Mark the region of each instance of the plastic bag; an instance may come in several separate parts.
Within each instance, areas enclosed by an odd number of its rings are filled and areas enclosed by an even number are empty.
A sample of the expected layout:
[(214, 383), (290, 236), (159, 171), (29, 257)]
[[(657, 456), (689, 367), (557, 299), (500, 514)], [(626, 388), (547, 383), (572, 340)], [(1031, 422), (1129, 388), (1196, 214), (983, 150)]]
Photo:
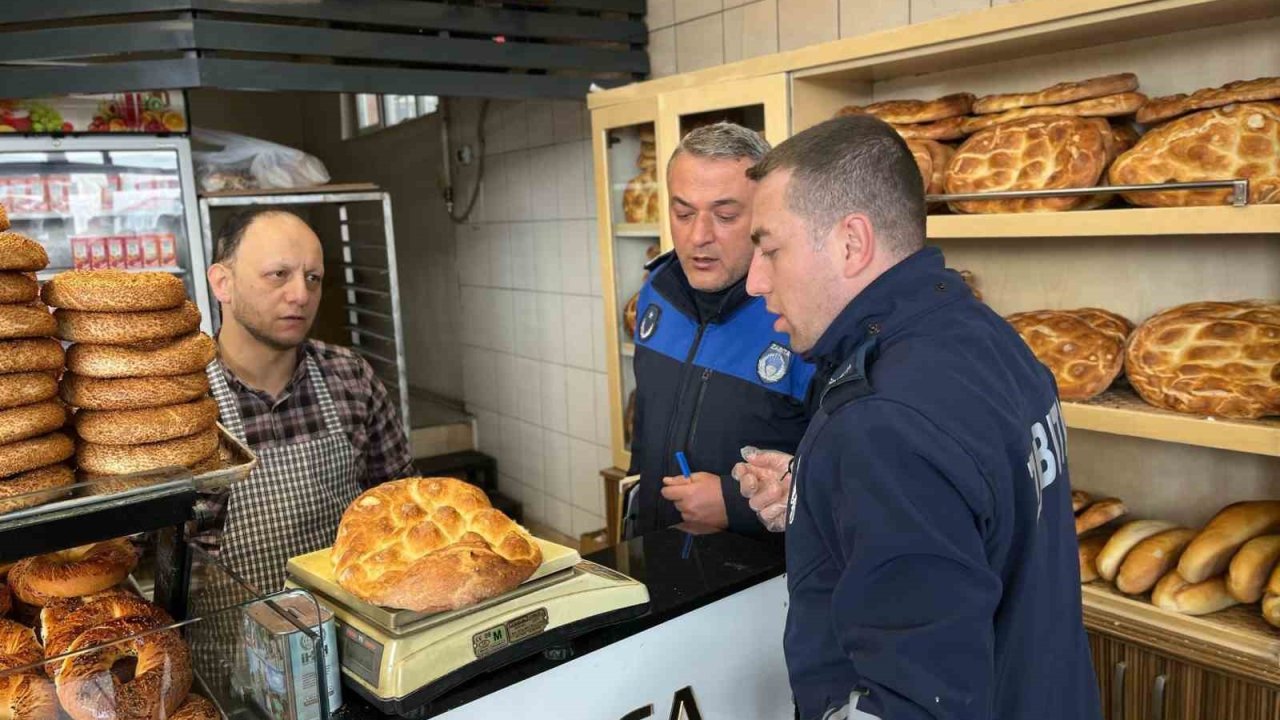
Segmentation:
[(297, 149), (230, 132), (198, 128), (193, 128), (192, 137), (197, 143), (222, 148), (214, 151), (192, 151), (197, 180), (203, 191), (237, 190), (305, 187), (324, 184), (331, 179), (325, 166), (318, 158)]

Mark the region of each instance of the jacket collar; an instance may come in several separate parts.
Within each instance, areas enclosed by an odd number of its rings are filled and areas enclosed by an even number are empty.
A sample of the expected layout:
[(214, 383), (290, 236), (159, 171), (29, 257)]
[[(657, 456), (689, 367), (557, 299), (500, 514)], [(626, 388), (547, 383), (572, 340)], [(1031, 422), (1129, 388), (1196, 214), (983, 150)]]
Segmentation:
[(955, 298), (957, 292), (969, 292), (959, 274), (947, 269), (941, 250), (935, 247), (925, 247), (895, 265), (873, 281), (840, 312), (810, 351), (804, 354), (805, 359), (829, 370), (849, 359), (864, 340), (872, 336), (881, 341), (906, 327), (911, 319)]
[[(674, 251), (668, 251), (648, 263), (645, 268), (650, 270), (651, 285), (663, 298), (680, 312), (693, 319), (696, 324), (699, 320), (699, 313), (692, 288)], [(745, 276), (731, 286), (725, 296), (719, 312), (710, 322), (722, 322), (752, 299), (745, 290), (746, 280)]]

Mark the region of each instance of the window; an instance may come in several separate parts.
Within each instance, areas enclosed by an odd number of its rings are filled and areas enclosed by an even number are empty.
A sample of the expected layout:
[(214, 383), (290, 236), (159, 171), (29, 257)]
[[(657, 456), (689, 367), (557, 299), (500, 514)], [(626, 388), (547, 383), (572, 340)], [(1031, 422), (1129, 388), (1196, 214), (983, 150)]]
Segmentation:
[(347, 137), (352, 137), (372, 132), (436, 112), (440, 100), (435, 96), (364, 94), (343, 95), (347, 110), (354, 109), (353, 115), (348, 115), (355, 121), (349, 124)]

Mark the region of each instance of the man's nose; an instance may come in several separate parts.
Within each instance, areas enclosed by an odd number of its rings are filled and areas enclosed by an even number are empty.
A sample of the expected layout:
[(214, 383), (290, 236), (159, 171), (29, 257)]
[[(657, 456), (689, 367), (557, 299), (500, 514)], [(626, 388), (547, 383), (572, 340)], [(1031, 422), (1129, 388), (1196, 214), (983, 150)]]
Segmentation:
[(698, 213), (695, 219), (690, 238), (695, 245), (700, 246), (713, 242), (715, 238), (713, 226), (713, 216), (709, 213)]
[(308, 302), (310, 291), (304, 274), (297, 274), (286, 286), (285, 298), (288, 303), (299, 305), (304, 305)]
[(758, 297), (767, 294), (771, 288), (764, 265), (763, 257), (758, 249), (753, 252), (752, 259), (747, 276), (746, 289), (749, 295)]

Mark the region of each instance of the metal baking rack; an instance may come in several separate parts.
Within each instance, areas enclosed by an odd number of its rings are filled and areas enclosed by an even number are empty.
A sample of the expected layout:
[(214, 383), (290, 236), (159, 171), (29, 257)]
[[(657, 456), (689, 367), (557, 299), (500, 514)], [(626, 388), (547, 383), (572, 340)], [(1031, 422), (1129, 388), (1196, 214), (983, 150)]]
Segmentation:
[[(341, 329), (350, 348), (367, 360), (387, 389), (399, 402), (403, 427), (410, 428), (409, 395), (393, 223), (390, 195), (372, 185), (322, 186), (285, 191), (254, 191), (205, 194), (199, 198), (199, 212), (207, 257), (213, 258), (213, 230), (210, 208), (234, 208), (255, 205), (277, 205), (301, 208), (331, 208), (334, 212), (312, 222), (326, 247), (326, 286), (334, 278), (338, 279), (344, 320)], [(334, 298), (327, 293), (322, 300), (321, 317)], [(215, 328), (220, 325), (217, 301), (212, 301)], [(335, 238), (340, 251), (336, 256), (331, 252)]]
[(1074, 188), (1011, 191), (999, 191), (976, 193), (925, 195), (926, 202), (945, 202), (1080, 196), (1104, 193), (1124, 193), (1178, 190), (1232, 189), (1230, 204), (1236, 207), (1243, 207), (1249, 204), (1249, 179), (1229, 179), (1222, 180), (1131, 185), (1116, 185)]

